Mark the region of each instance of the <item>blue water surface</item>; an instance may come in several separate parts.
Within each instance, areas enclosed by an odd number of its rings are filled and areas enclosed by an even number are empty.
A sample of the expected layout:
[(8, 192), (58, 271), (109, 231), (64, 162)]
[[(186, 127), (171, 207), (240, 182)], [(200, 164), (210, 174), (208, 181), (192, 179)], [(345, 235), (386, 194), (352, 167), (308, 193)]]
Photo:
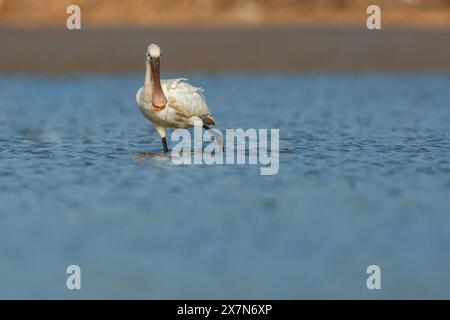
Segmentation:
[[(207, 99), (219, 128), (280, 128), (280, 165), (278, 175), (261, 176), (257, 165), (215, 165), (177, 166), (161, 154), (161, 140), (135, 106), (135, 92), (142, 85), (143, 75), (0, 75), (0, 298), (385, 298), (450, 298), (450, 74), (278, 74), (192, 74), (189, 82), (205, 88)], [(66, 267), (72, 264), (80, 265), (82, 272), (82, 290), (66, 290)], [(368, 290), (366, 268), (374, 263), (382, 269), (382, 290)]]

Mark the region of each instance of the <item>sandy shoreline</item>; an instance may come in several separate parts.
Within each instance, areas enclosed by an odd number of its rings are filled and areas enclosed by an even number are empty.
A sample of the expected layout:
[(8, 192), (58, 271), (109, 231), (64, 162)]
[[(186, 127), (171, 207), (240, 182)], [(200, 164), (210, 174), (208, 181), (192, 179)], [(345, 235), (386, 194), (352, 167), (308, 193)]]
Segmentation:
[(359, 71), (450, 71), (450, 30), (416, 30), (394, 29), (375, 31), (359, 28), (280, 27), (238, 28), (186, 28), (182, 30), (173, 28), (109, 28), (74, 31), (50, 29), (29, 30), (3, 27), (0, 31), (0, 43), (2, 43), (2, 53), (0, 57), (0, 72), (125, 72), (142, 70), (146, 45), (151, 42), (159, 43), (163, 49), (163, 70), (179, 70), (208, 72), (257, 70), (266, 71), (315, 71), (336, 72)]

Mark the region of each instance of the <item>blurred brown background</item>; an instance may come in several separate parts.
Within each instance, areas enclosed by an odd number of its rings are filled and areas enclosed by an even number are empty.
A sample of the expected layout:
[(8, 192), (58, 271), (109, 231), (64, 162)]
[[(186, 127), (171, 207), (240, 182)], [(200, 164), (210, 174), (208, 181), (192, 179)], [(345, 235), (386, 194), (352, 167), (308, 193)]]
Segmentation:
[[(387, 70), (450, 71), (450, 0), (191, 0), (0, 0), (0, 40), (2, 51), (0, 58), (0, 72), (120, 72), (137, 71), (142, 69), (146, 47), (150, 42), (157, 42), (162, 46), (164, 57), (163, 70), (221, 71), (262, 70), (291, 71), (325, 71), (329, 72)], [(367, 7), (370, 3), (380, 5), (382, 12), (382, 30), (371, 30), (366, 29)], [(70, 31), (66, 29), (66, 9), (71, 3), (81, 6), (81, 31)]]
[(76, 4), (80, 6), (85, 20), (85, 26), (124, 26), (137, 25), (141, 26), (168, 25), (315, 25), (359, 25), (365, 21), (365, 10), (369, 4), (376, 4), (383, 8), (383, 22), (385, 26), (396, 26), (445, 27), (450, 26), (450, 0), (127, 0), (0, 0), (0, 20), (3, 25), (26, 26), (42, 26), (63, 27), (66, 16), (65, 9), (69, 4)]

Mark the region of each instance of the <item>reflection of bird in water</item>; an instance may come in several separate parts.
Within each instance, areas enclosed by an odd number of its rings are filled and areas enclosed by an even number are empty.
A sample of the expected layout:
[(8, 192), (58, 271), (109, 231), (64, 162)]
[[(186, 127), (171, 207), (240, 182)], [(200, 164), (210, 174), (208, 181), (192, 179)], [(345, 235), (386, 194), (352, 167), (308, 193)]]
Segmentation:
[(149, 158), (162, 159), (166, 159), (167, 157), (168, 156), (164, 153), (157, 153), (145, 151), (138, 151), (133, 154), (133, 158), (136, 159), (144, 159)]
[(201, 89), (188, 84), (184, 79), (160, 80), (160, 61), (161, 51), (159, 45), (152, 44), (147, 48), (145, 85), (139, 89), (136, 95), (136, 100), (139, 107), (144, 116), (154, 124), (156, 130), (160, 136), (163, 144), (164, 152), (168, 152), (166, 137), (166, 128), (187, 128), (192, 127), (196, 124), (202, 125), (204, 129), (209, 130), (208, 125), (214, 125), (215, 121), (212, 116), (207, 105)]

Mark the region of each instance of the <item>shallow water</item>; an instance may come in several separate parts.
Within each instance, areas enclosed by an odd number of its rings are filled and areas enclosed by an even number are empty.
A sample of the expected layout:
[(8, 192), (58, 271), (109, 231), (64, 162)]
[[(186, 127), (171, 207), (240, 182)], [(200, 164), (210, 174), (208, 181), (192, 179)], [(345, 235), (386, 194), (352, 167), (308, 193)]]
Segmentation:
[[(0, 298), (450, 298), (450, 74), (372, 74), (350, 75), (213, 74), (191, 76), (190, 81), (205, 88), (208, 101), (220, 128), (280, 128), (280, 169), (276, 176), (261, 176), (255, 165), (176, 166), (162, 154), (159, 138), (139, 112), (134, 101), (135, 92), (142, 82), (142, 75), (68, 76), (0, 76)], [(69, 291), (65, 288), (66, 266), (76, 264), (82, 268), (82, 291)], [(366, 267), (375, 263), (382, 268), (382, 291), (368, 290), (366, 286)]]

